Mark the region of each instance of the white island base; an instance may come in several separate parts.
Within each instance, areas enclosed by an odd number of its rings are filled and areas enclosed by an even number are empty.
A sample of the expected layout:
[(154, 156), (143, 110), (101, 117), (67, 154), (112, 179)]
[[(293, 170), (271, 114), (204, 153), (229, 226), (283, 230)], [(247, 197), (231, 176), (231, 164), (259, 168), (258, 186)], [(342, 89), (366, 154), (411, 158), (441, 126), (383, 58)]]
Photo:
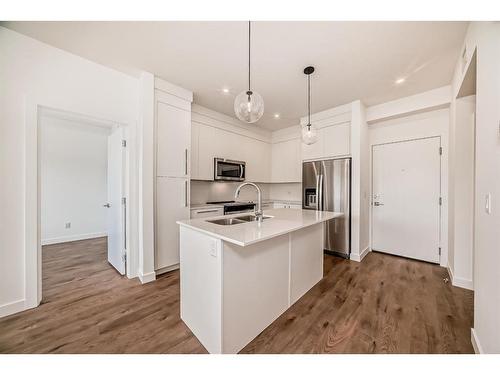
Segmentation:
[[(261, 238), (253, 243), (240, 245), (224, 240), (218, 233), (210, 233), (207, 228), (199, 229), (179, 222), (180, 230), (181, 318), (210, 353), (237, 353), (311, 288), (323, 278), (323, 223), (327, 216), (323, 217), (314, 224), (294, 229), (287, 233), (267, 238)], [(243, 230), (258, 232), (259, 223), (246, 223), (237, 225), (248, 226)], [(266, 222), (275, 219), (268, 219), (261, 224), (263, 231), (276, 223)], [(271, 210), (270, 215), (278, 211), (289, 210)]]

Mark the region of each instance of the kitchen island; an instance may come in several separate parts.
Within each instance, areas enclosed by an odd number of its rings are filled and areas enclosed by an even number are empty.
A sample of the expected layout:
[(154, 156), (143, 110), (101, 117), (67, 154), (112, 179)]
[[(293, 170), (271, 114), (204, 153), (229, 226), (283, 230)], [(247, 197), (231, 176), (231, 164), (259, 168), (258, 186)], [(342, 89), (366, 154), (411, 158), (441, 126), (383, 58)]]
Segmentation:
[[(263, 212), (265, 216), (263, 222), (251, 221), (255, 217), (243, 214), (180, 221), (180, 258), (181, 318), (210, 353), (237, 353), (319, 281), (323, 278), (323, 222), (342, 216), (343, 213), (294, 209), (274, 209)], [(216, 223), (211, 221), (223, 220)]]

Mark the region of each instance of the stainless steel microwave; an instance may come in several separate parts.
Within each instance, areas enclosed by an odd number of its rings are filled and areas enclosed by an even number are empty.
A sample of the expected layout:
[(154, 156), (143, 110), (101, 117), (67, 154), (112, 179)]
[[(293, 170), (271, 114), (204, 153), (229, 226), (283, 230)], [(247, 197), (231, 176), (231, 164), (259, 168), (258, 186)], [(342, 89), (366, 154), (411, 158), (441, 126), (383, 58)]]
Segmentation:
[(245, 161), (238, 161), (221, 158), (214, 158), (214, 181), (245, 181)]

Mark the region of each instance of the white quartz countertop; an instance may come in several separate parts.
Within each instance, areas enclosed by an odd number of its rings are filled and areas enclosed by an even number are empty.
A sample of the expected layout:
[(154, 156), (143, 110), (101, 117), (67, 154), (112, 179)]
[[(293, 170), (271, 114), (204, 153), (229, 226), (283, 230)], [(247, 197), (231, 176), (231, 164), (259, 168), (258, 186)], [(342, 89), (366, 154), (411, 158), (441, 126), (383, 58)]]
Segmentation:
[(288, 233), (342, 216), (344, 214), (340, 212), (319, 211), (298, 209), (272, 209), (263, 211), (265, 216), (272, 216), (272, 218), (266, 219), (261, 223), (255, 222), (241, 223), (233, 225), (219, 225), (206, 221), (221, 218), (228, 218), (249, 215), (247, 214), (239, 214), (177, 221), (178, 224), (240, 246), (246, 246)]

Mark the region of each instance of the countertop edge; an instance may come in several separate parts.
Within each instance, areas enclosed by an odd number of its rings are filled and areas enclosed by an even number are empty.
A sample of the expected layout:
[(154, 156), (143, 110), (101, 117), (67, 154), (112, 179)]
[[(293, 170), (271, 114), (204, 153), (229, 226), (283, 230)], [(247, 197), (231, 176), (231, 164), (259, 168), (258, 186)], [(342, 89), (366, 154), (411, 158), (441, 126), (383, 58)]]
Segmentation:
[(243, 247), (247, 246), (274, 238), (283, 235), (305, 228), (328, 221), (334, 219), (343, 215), (344, 214), (338, 214), (334, 217), (313, 222), (277, 232), (265, 238), (246, 242), (241, 242), (207, 230), (185, 223), (181, 221), (176, 221), (177, 224), (196, 231), (206, 234), (214, 238), (220, 239), (227, 242)]

